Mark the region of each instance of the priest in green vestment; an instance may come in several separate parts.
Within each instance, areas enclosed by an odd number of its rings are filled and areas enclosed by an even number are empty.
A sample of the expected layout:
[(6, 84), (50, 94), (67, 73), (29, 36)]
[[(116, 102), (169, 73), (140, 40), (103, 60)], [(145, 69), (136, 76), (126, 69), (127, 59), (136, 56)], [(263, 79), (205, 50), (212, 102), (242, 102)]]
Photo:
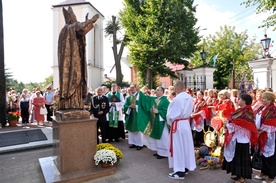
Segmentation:
[(156, 96), (151, 111), (149, 123), (147, 125), (143, 133), (145, 137), (144, 142), (146, 142), (147, 147), (152, 150), (156, 152), (155, 156), (156, 156), (158, 160), (163, 158), (168, 157), (169, 147), (169, 129), (166, 122), (166, 116), (168, 107), (170, 102), (169, 102), (167, 98), (164, 94), (165, 89), (162, 87), (157, 87), (156, 92)]
[(144, 144), (143, 143), (143, 136), (142, 131), (146, 128), (148, 121), (149, 123), (150, 115), (151, 103), (151, 97), (149, 96), (145, 96), (142, 92), (141, 93), (139, 88), (136, 84), (132, 84), (130, 87), (130, 91), (131, 93), (126, 99), (124, 107), (125, 119), (126, 130), (128, 130), (128, 143), (130, 144), (130, 148), (136, 148), (137, 150), (141, 150)]

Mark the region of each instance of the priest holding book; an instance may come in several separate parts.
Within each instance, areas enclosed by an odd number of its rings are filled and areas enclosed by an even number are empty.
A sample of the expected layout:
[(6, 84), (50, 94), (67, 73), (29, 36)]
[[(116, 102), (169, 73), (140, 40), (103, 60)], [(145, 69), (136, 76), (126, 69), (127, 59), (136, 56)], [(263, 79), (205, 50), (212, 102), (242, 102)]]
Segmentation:
[(123, 114), (122, 112), (125, 101), (123, 94), (117, 91), (118, 85), (115, 83), (114, 82), (111, 86), (111, 91), (107, 94), (108, 100), (109, 98), (110, 108), (109, 112), (107, 115), (107, 120), (109, 125), (108, 130), (108, 141), (110, 142), (114, 140), (117, 142), (119, 142), (119, 138), (125, 139), (125, 135), (123, 119)]

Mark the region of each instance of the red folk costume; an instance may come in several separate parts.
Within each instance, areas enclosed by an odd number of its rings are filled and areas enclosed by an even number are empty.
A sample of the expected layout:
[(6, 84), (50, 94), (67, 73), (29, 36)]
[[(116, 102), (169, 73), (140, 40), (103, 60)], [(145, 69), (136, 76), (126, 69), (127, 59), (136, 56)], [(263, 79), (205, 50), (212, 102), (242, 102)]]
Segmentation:
[(259, 139), (260, 147), (261, 152), (264, 152), (265, 146), (267, 145), (268, 137), (268, 133), (275, 133), (276, 131), (276, 108), (274, 104), (272, 103), (271, 103), (262, 111), (261, 120), (261, 125), (260, 130), (264, 131), (259, 135)]
[(202, 131), (202, 128), (204, 124), (204, 120), (205, 118), (208, 119), (210, 118), (209, 111), (208, 112), (208, 107), (204, 99), (200, 100), (196, 99), (194, 102), (194, 109), (193, 113), (199, 113), (199, 115), (197, 115), (193, 118), (192, 119), (192, 129), (198, 131), (198, 132)]
[(196, 99), (194, 102), (194, 112), (192, 113), (199, 113), (199, 115), (197, 115), (193, 118), (192, 119), (192, 129), (197, 131), (200, 132), (202, 131), (202, 128), (204, 124), (204, 119), (209, 119), (210, 117), (207, 104), (206, 103), (204, 99), (200, 100)]
[(253, 105), (252, 103), (252, 108), (256, 115), (256, 113), (257, 113), (262, 109), (263, 105), (261, 101), (256, 101)]
[[(249, 135), (248, 137), (250, 140), (251, 146), (254, 147), (257, 145), (258, 137), (258, 133), (254, 120), (255, 120), (255, 116), (250, 104), (246, 106), (238, 109), (232, 114), (231, 119), (229, 123), (230, 124), (235, 128), (241, 129), (243, 130), (239, 130), (244, 134), (239, 134), (242, 135)], [(227, 130), (225, 134), (225, 140), (224, 144), (226, 148), (227, 147), (231, 141), (233, 136), (234, 136), (236, 130), (235, 129), (233, 133), (229, 133), (228, 130)], [(250, 132), (251, 133), (246, 133), (246, 132)]]
[[(43, 97), (36, 97), (33, 99), (33, 103), (32, 104), (34, 105), (33, 109), (35, 114), (34, 117), (36, 121), (43, 121), (44, 123), (44, 115), (41, 115), (40, 112), (40, 108), (44, 106), (45, 105), (45, 101)], [(43, 105), (38, 105), (41, 104)]]
[(217, 114), (211, 120), (211, 124), (213, 128), (217, 131), (218, 131), (222, 128), (226, 121), (227, 120), (229, 120), (231, 115), (235, 110), (234, 106), (231, 100), (230, 99), (226, 99), (224, 100), (219, 102), (219, 103), (216, 107)]
[[(208, 106), (214, 106), (218, 105), (219, 101), (217, 98), (213, 97), (208, 97), (206, 100), (207, 107)], [(213, 112), (212, 110), (214, 109), (208, 108), (208, 114), (206, 118), (206, 124), (208, 125), (212, 124), (210, 122), (212, 117), (214, 116)]]

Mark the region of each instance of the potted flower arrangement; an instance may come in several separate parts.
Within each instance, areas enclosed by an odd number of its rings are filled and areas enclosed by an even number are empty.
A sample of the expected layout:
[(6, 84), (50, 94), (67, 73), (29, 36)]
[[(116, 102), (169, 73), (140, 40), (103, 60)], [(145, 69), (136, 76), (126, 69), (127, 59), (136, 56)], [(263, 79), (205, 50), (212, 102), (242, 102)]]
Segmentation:
[(97, 165), (101, 164), (103, 166), (101, 167), (106, 167), (114, 165), (117, 161), (117, 158), (115, 152), (111, 150), (102, 149), (97, 151), (94, 157), (95, 163)]
[(20, 115), (19, 111), (15, 111), (17, 112), (8, 112), (7, 118), (9, 125), (10, 126), (14, 127), (17, 126), (17, 122), (20, 117)]
[(118, 162), (121, 158), (122, 160), (123, 154), (119, 149), (108, 143), (101, 143), (97, 145), (97, 149), (96, 153), (94, 157), (95, 163), (97, 165), (101, 164), (102, 167), (106, 167), (114, 165), (117, 161)]

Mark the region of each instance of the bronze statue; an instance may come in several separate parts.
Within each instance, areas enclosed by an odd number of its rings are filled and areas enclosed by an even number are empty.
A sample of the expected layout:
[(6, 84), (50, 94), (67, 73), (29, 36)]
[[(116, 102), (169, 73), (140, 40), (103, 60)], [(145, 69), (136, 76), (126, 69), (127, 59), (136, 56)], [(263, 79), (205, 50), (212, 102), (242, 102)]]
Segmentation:
[(60, 99), (59, 104), (59, 110), (70, 109), (84, 109), (84, 99), (87, 93), (87, 67), (85, 50), (86, 44), (85, 35), (94, 27), (93, 23), (95, 23), (99, 17), (98, 13), (91, 18), (93, 19), (88, 19), (88, 14), (87, 14), (84, 22), (78, 22), (72, 8), (71, 9), (70, 5), (67, 11), (63, 6), (63, 12), (65, 20), (65, 25), (62, 29), (59, 35), (58, 46), (58, 55), (59, 73), (60, 91), (59, 95)]

